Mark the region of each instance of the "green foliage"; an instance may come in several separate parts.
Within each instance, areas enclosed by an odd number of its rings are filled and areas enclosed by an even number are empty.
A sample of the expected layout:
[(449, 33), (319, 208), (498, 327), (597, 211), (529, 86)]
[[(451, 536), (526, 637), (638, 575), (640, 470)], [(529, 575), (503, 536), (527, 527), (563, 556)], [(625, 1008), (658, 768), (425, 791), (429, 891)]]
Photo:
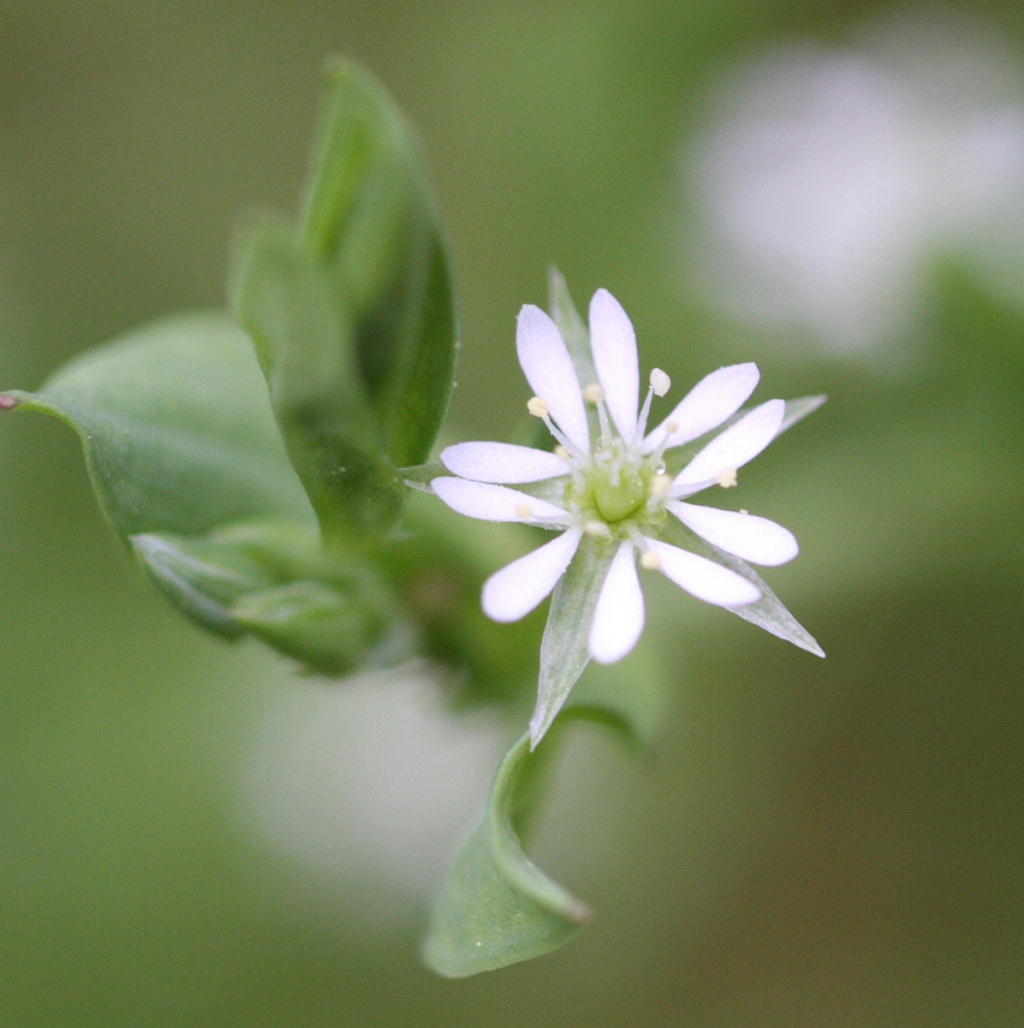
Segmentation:
[(254, 518), (277, 518), (311, 526), (313, 515), (283, 447), (266, 402), (266, 391), (246, 335), (220, 313), (177, 315), (137, 329), (77, 359), (53, 375), (37, 393), (7, 392), (19, 409), (39, 411), (67, 422), (81, 438), (90, 475), (102, 510), (123, 538), (139, 532), (168, 532), (186, 535), (203, 534), (223, 524)]
[[(219, 312), (179, 315), (144, 326), (72, 362), (36, 391), (0, 393), (0, 407), (37, 411), (63, 420), (79, 435), (98, 502), (118, 535), (155, 586), (190, 620), (225, 639), (253, 636), (313, 673), (338, 676), (423, 655), (456, 669), (455, 702), (495, 701), (519, 713), (535, 678), (536, 619), (509, 626), (490, 623), (479, 608), (480, 583), (531, 534), (506, 532), (509, 543), (496, 542), (487, 525), (458, 523), (426, 493), (443, 466), (427, 462), (450, 396), (456, 349), (454, 312), (447, 249), (412, 133), (383, 89), (365, 72), (342, 61), (328, 68), (322, 124), (298, 226), (268, 216), (250, 224), (237, 245), (229, 280), (233, 321)], [(573, 692), (589, 661), (588, 630), (614, 550), (603, 541), (585, 536), (553, 595), (540, 650), (539, 692), (529, 732), (510, 749), (498, 772), (483, 819), (461, 850), (436, 902), (424, 955), (437, 973), (458, 978), (525, 960), (564, 945), (587, 920), (587, 909), (528, 860), (522, 842), (542, 794), (562, 725), (580, 717), (609, 724), (633, 745), (647, 745), (656, 729), (670, 682), (647, 648), (630, 657), (628, 689), (623, 672), (599, 667)], [(596, 380), (588, 334), (562, 277), (550, 273), (550, 306), (583, 382)], [(756, 576), (765, 598), (741, 615), (815, 653), (816, 645)], [(813, 397), (790, 407), (790, 424), (817, 405)], [(751, 569), (716, 551), (711, 556), (751, 577)]]
[(290, 455), (328, 539), (381, 535), (394, 525), (401, 512), (404, 490), (397, 468), (425, 460), (446, 412), (455, 359), (454, 314), (446, 248), (416, 146), (401, 114), (378, 84), (357, 67), (337, 60), (329, 65), (322, 127), (298, 232), (267, 218), (243, 236), (233, 274), (232, 295), (236, 315), (252, 335), (270, 390), (271, 402)]
[(403, 510), (405, 490), (398, 468), (426, 458), (448, 405), (455, 355), (454, 322), (447, 254), (412, 134), (390, 99), (363, 70), (337, 61), (327, 71), (325, 113), (299, 230), (268, 217), (245, 233), (232, 275), (233, 307), (246, 333), (220, 313), (181, 315), (140, 328), (68, 365), (35, 393), (4, 393), (2, 405), (46, 413), (66, 421), (80, 436), (98, 501), (116, 531), (160, 590), (193, 621), (226, 638), (250, 633), (314, 672), (336, 675), (409, 657), (418, 634), (400, 597), (402, 568), (379, 562)]
[(463, 977), (536, 957), (562, 946), (578, 932), (589, 916), (587, 907), (540, 871), (525, 855), (517, 832), (531, 812), (529, 808), (535, 776), (543, 771), (550, 749), (532, 750), (529, 732), (512, 747), (499, 768), (484, 817), (462, 847), (438, 895), (424, 947), (424, 960), (433, 970), (448, 977)]

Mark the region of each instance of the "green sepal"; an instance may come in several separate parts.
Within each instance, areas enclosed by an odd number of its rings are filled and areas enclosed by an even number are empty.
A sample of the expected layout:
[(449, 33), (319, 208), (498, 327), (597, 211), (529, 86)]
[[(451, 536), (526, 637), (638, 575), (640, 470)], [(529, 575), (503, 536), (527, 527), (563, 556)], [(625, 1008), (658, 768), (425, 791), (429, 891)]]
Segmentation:
[(781, 602), (777, 596), (746, 562), (720, 549), (690, 530), (675, 518), (669, 517), (664, 521), (657, 534), (663, 541), (698, 554), (723, 566), (745, 578), (761, 591), (761, 598), (754, 603), (742, 606), (722, 608), (788, 642), (815, 655), (825, 657), (824, 652), (816, 641)]
[(500, 765), (483, 818), (461, 848), (436, 899), (423, 951), (424, 961), (432, 970), (446, 977), (464, 977), (534, 958), (561, 947), (579, 931), (589, 918), (589, 908), (538, 869), (524, 853), (519, 835), (534, 810), (536, 780), (547, 764), (551, 745), (533, 751), (530, 734), (526, 734), (515, 743)]
[(352, 342), (363, 386), (374, 408), (388, 455), (397, 467), (424, 462), (444, 418), (451, 393), (457, 344), (449, 255), (415, 135), (384, 88), (361, 67), (336, 58), (327, 64), (321, 129), (305, 198), (300, 236), (305, 251), (329, 276), (334, 294), (351, 326)]
[(530, 722), (530, 738), (534, 748), (540, 743), (590, 660), (589, 635), (598, 598), (616, 550), (610, 540), (596, 539), (584, 534), (570, 565), (555, 587), (550, 603), (549, 613), (541, 645), (537, 703)]
[(548, 276), (549, 312), (565, 343), (573, 363), (579, 382), (583, 385), (599, 381), (594, 362), (590, 343), (588, 327), (580, 315), (571, 297), (564, 277), (556, 268), (550, 267)]
[(271, 404), (290, 457), (328, 540), (345, 540), (353, 535), (369, 537), (386, 533), (400, 517), (405, 492), (400, 476), (386, 455), (375, 414), (362, 383), (352, 337), (352, 324), (335, 296), (328, 273), (302, 250), (289, 228), (267, 220), (250, 232), (241, 260), (236, 264), (233, 303), (237, 316), (251, 336), (269, 388)]

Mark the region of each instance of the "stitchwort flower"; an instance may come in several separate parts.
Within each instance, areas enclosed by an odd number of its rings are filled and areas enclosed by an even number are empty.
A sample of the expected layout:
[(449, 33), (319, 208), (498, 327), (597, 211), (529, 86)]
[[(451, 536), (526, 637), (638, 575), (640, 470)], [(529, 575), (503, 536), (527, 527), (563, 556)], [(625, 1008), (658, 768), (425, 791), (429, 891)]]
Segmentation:
[[(493, 574), (483, 586), (484, 613), (498, 621), (516, 621), (555, 592), (541, 655), (540, 699), (531, 725), (536, 745), (590, 658), (605, 664), (619, 661), (633, 649), (642, 631), (645, 614), (637, 567), (660, 572), (685, 591), (706, 602), (737, 610), (759, 604), (766, 595), (793, 621), (743, 561), (776, 566), (796, 557), (798, 545), (790, 531), (763, 517), (690, 503), (689, 498), (707, 489), (736, 486), (738, 469), (760, 453), (784, 427), (787, 404), (772, 399), (734, 418), (759, 381), (759, 371), (752, 362), (721, 368), (702, 379), (655, 429), (647, 430), (652, 401), (668, 394), (671, 382), (664, 370), (653, 369), (642, 405), (635, 333), (626, 312), (606, 289), (595, 293), (589, 309), (590, 351), (571, 354), (556, 323), (539, 307), (524, 305), (517, 323), (517, 356), (534, 395), (527, 404), (529, 412), (543, 421), (556, 443), (551, 451), (497, 442), (466, 442), (445, 448), (440, 461), (452, 475), (432, 478), (431, 488), (451, 509), (474, 518), (523, 523), (561, 532), (559, 536)], [(773, 612), (748, 618), (785, 637)], [(695, 453), (685, 447), (728, 422), (727, 426)], [(818, 653), (815, 643), (805, 634), (791, 640)]]

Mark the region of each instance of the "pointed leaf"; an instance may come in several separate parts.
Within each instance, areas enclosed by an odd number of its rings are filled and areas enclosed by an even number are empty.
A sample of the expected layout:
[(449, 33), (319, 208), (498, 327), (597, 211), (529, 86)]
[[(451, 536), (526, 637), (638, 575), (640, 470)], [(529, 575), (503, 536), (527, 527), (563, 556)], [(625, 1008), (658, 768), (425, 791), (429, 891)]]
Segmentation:
[(532, 779), (548, 750), (531, 751), (531, 737), (527, 733), (512, 747), (499, 769), (483, 819), (461, 848), (436, 900), (424, 948), (424, 960), (431, 969), (447, 977), (464, 977), (537, 957), (562, 946), (577, 933), (590, 916), (586, 906), (545, 875), (528, 859), (516, 834)]
[(188, 616), (210, 630), (231, 638), (247, 633), (263, 640), (275, 649), (298, 660), (305, 668), (327, 675), (342, 675), (369, 664), (395, 663), (412, 655), (408, 645), (399, 645), (401, 634), (409, 635), (399, 617), (389, 589), (368, 562), (358, 554), (322, 551), (317, 532), (264, 524), (237, 525), (202, 537), (185, 537), (147, 532), (130, 538), (136, 557), (161, 591)]
[(383, 87), (361, 67), (336, 59), (326, 67), (326, 87), (320, 134), (305, 200), (302, 230), (303, 249), (329, 274), (336, 299), (351, 327), (353, 349), (365, 390), (373, 405), (391, 462), (401, 467), (425, 460), (447, 409), (454, 371), (456, 336), (449, 255), (413, 132)]
[(89, 471), (101, 508), (123, 538), (141, 532), (171, 532), (187, 535), (202, 534), (222, 524), (253, 518), (276, 518), (311, 526), (314, 514), (287, 457), (272, 417), (265, 385), (248, 339), (229, 319), (215, 312), (171, 317), (137, 329), (77, 359), (53, 375), (37, 393), (10, 391), (8, 406), (45, 413), (65, 421), (81, 438)]
[(268, 221), (253, 230), (235, 275), (234, 304), (238, 318), (251, 335), (268, 384), (273, 409), (291, 459), (328, 538), (343, 540), (353, 533), (369, 536), (385, 534), (400, 515), (404, 494), (402, 481), (386, 455), (376, 419), (360, 377), (349, 323), (334, 301), (329, 280), (321, 268), (300, 250), (287, 228)]

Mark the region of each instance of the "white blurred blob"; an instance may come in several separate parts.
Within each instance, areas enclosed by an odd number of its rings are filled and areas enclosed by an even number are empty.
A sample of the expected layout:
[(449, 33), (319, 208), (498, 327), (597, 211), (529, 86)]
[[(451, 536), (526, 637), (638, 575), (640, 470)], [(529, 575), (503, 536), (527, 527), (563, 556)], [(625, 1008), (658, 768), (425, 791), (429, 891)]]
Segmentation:
[(293, 890), (292, 900), (322, 917), (336, 918), (339, 903), (379, 930), (407, 916), (420, 917), (461, 839), (478, 818), (508, 739), (495, 720), (461, 712), (457, 719), (446, 713), (439, 700), (437, 685), (426, 668), (413, 668), (397, 675), (366, 675), (346, 682), (324, 686), (287, 682), (267, 705), (246, 757), (242, 780), (243, 816), (258, 838), (291, 861), (299, 875), (292, 884), (307, 887)]
[(811, 333), (835, 350), (869, 350), (897, 364), (903, 356), (877, 346), (910, 333), (924, 308), (930, 263), (948, 253), (966, 261), (988, 285), (1017, 303), (1024, 300), (1024, 83), (1006, 50), (973, 21), (924, 9), (873, 25), (857, 46), (844, 51), (797, 43), (746, 65), (721, 87), (721, 107), (685, 169), (699, 222), (692, 255), (713, 296), (734, 315)]

